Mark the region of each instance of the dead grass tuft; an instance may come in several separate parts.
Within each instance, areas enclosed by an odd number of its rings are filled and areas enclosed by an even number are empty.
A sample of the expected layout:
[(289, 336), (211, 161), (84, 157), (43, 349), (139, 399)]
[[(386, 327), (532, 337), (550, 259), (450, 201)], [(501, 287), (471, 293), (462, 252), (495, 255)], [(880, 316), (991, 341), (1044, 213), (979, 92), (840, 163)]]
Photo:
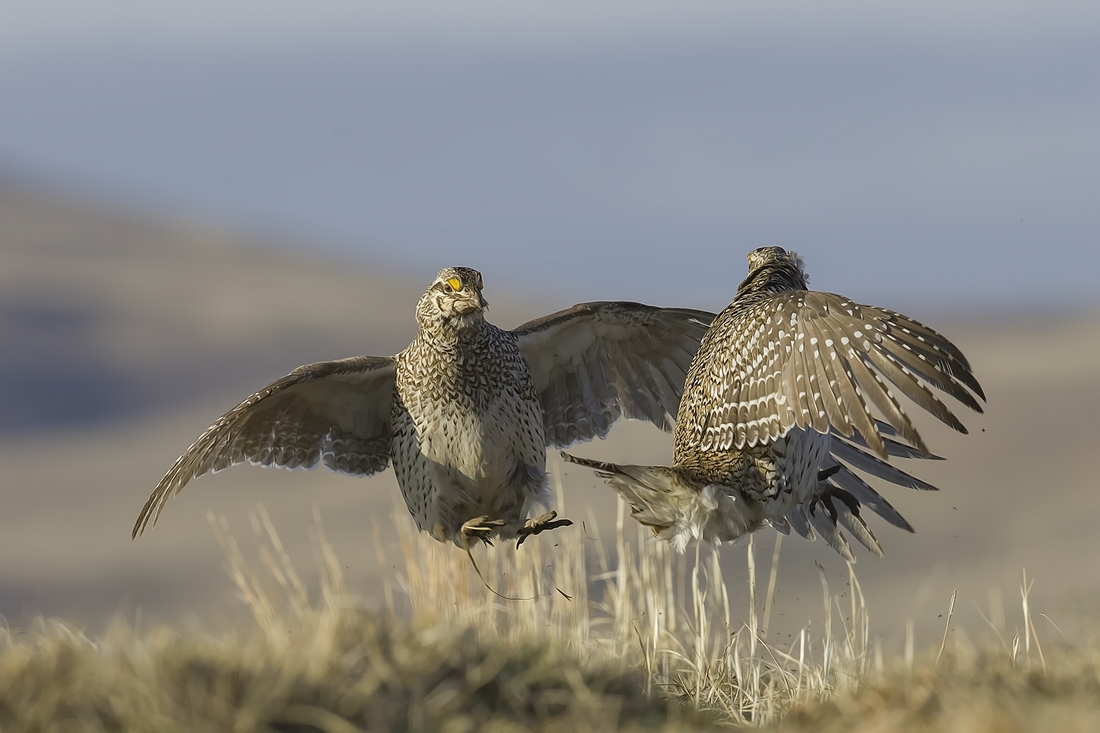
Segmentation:
[(854, 572), (845, 607), (821, 580), (825, 616), (819, 634), (806, 629), (785, 649), (767, 638), (781, 544), (778, 535), (765, 589), (758, 593), (755, 551), (748, 549), (749, 608), (735, 624), (717, 552), (703, 547), (691, 555), (674, 555), (664, 543), (649, 543), (621, 511), (613, 543), (605, 549), (591, 521), (580, 531), (550, 533), (528, 541), (518, 552), (512, 545), (476, 550), (480, 576), (465, 553), (419, 536), (404, 512), (398, 514), (402, 546), (397, 571), (385, 588), (388, 610), (368, 610), (350, 592), (317, 522), (320, 587), (311, 597), (262, 508), (253, 521), (258, 559), (250, 564), (223, 522), (213, 522), (230, 572), (255, 621), (251, 634), (218, 637), (160, 627), (143, 630), (119, 621), (94, 641), (62, 622), (41, 620), (29, 630), (0, 632), (0, 729), (57, 731), (210, 730), (350, 733), (354, 731), (678, 731), (755, 726), (777, 731), (1100, 731), (1100, 653), (1040, 644), (1028, 601), (1029, 581), (1021, 585), (1021, 623), (1009, 630), (999, 600), (989, 608), (995, 643), (973, 644), (957, 630), (934, 648), (887, 658), (870, 634), (868, 613)]
[(770, 731), (850, 731), (854, 733), (877, 731), (967, 733), (1022, 733), (1026, 731), (1058, 731), (1062, 733), (1089, 733), (1100, 729), (1100, 656), (1063, 650), (1055, 656), (1057, 663), (1046, 670), (1013, 665), (1005, 655), (983, 653), (970, 660), (953, 660), (938, 667), (930, 661), (911, 671), (898, 669), (878, 679), (850, 689), (817, 704), (798, 706)]
[(232, 575), (255, 620), (255, 632), (247, 639), (184, 634), (162, 627), (143, 632), (118, 621), (102, 638), (93, 640), (61, 622), (41, 621), (30, 630), (0, 635), (0, 730), (162, 731), (185, 730), (285, 731), (444, 731), (501, 730), (577, 731), (696, 730), (710, 719), (675, 701), (645, 694), (645, 674), (604, 653), (580, 657), (552, 638), (493, 637), (471, 625), (421, 618), (411, 626), (383, 613), (363, 609), (346, 592), (340, 568), (321, 537), (324, 575), (320, 597), (313, 603), (262, 510), (255, 516), (260, 544), (260, 567), (248, 567), (235, 539), (216, 523)]

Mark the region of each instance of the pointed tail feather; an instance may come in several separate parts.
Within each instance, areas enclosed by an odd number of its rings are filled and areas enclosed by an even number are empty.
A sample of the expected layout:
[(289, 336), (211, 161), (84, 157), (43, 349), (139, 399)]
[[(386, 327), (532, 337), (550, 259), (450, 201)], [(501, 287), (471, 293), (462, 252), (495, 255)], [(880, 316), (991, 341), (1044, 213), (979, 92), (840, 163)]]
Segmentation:
[(657, 538), (668, 541), (680, 552), (691, 542), (706, 541), (716, 544), (735, 540), (763, 523), (758, 519), (750, 518), (748, 506), (730, 487), (717, 484), (703, 484), (693, 480), (683, 471), (674, 467), (656, 466), (620, 465), (581, 458), (562, 452), (563, 460), (593, 469), (631, 506), (632, 516), (641, 523), (650, 527)]

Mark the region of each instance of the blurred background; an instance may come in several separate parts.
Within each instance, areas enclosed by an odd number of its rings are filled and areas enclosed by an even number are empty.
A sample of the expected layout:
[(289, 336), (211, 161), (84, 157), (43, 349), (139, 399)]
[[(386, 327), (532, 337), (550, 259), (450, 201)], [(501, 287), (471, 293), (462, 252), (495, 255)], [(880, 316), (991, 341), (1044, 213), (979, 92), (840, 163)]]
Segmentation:
[[(745, 274), (744, 254), (755, 246), (780, 245), (803, 253), (815, 287), (903, 311), (950, 335), (970, 357), (990, 399), (986, 417), (963, 415), (970, 437), (928, 428), (930, 446), (949, 461), (913, 469), (944, 491), (922, 495), (898, 489), (886, 494), (918, 530), (911, 536), (877, 523), (887, 558), (864, 557), (857, 567), (879, 632), (894, 639), (908, 620), (938, 635), (951, 590), (960, 588), (959, 624), (978, 624), (992, 588), (1013, 603), (1025, 567), (1040, 609), (1060, 620), (1098, 615), (1100, 494), (1091, 461), (1100, 399), (1100, 296), (1094, 282), (1100, 258), (1100, 6), (1073, 2), (876, 3), (658, 2), (560, 3), (197, 2), (164, 5), (53, 1), (0, 5), (0, 612), (14, 624), (44, 613), (96, 627), (115, 611), (227, 623), (230, 585), (205, 514), (212, 509), (247, 536), (249, 509), (262, 499), (289, 548), (310, 564), (314, 505), (355, 589), (368, 596), (393, 569), (377, 559), (376, 545), (394, 548), (391, 513), (398, 496), (392, 473), (369, 479), (240, 468), (189, 485), (153, 531), (131, 543), (131, 521), (165, 470), (199, 432), (242, 397), (303, 362), (402, 349), (414, 332), (413, 303), (440, 267), (463, 263), (484, 272), (493, 321), (507, 327), (585, 299), (627, 299), (721, 310)], [(826, 545), (787, 541), (779, 577), (780, 611), (795, 629), (820, 609), (818, 562), (839, 591), (848, 571)], [(626, 425), (578, 453), (631, 462), (670, 459), (671, 439), (645, 426)], [(563, 472), (568, 507), (582, 519), (591, 509), (609, 537), (616, 503), (592, 475), (573, 468)], [(743, 549), (725, 548), (732, 594), (743, 590)], [(770, 553), (772, 534), (756, 539)]]

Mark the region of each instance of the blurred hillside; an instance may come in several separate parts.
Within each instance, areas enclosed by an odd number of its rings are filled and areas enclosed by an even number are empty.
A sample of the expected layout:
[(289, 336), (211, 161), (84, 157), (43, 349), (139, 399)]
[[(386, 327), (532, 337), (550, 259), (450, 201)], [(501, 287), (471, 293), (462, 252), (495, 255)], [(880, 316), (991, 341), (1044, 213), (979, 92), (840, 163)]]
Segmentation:
[[(437, 269), (456, 262), (425, 262), (419, 282), (321, 259), (290, 255), (218, 229), (103, 212), (93, 206), (41, 198), (10, 188), (0, 189), (0, 466), (0, 612), (14, 625), (38, 614), (57, 615), (98, 628), (113, 611), (150, 613), (172, 621), (193, 616), (215, 625), (232, 621), (222, 555), (207, 523), (207, 511), (225, 515), (244, 545), (249, 534), (248, 511), (262, 500), (298, 566), (311, 565), (315, 505), (354, 593), (380, 601), (381, 580), (393, 580), (390, 564), (379, 563), (377, 547), (396, 557), (392, 510), (399, 500), (392, 471), (364, 481), (328, 474), (238, 468), (196, 481), (170, 503), (160, 524), (134, 543), (128, 537), (135, 515), (162, 474), (202, 429), (246, 395), (301, 363), (356, 354), (391, 354), (414, 334), (413, 304)], [(957, 623), (980, 629), (992, 587), (1013, 604), (1023, 567), (1036, 582), (1030, 601), (1060, 622), (1100, 615), (1100, 568), (1089, 560), (1097, 554), (1100, 495), (1091, 461), (1100, 401), (1100, 316), (984, 322), (962, 313), (947, 323), (931, 303), (927, 313), (908, 309), (954, 339), (970, 358), (990, 400), (986, 417), (963, 415), (970, 437), (927, 426), (928, 443), (948, 461), (915, 467), (914, 472), (944, 489), (935, 495), (888, 488), (884, 493), (918, 530), (911, 536), (879, 523), (872, 524), (887, 552), (884, 560), (862, 553), (857, 569), (877, 631), (896, 641), (910, 618), (922, 635), (940, 634), (951, 590), (958, 587)], [(779, 630), (800, 628), (820, 607), (819, 563), (836, 591), (843, 588), (848, 570), (826, 545), (793, 538), (784, 543), (776, 598)], [(595, 516), (605, 541), (614, 534), (614, 498), (591, 473), (572, 467), (564, 473), (567, 513), (579, 523), (568, 531), (594, 533), (587, 518)], [(647, 425), (621, 425), (606, 442), (580, 446), (577, 453), (628, 462), (668, 461), (672, 441)], [(549, 287), (536, 300), (489, 280), (491, 320), (506, 327), (572, 303), (557, 301)], [(732, 596), (743, 592), (744, 549), (721, 549)], [(758, 564), (766, 568), (775, 535), (758, 536)], [(724, 301), (679, 304), (718, 310)]]
[[(9, 346), (0, 365), (0, 430), (15, 431), (95, 424), (191, 402), (228, 386), (251, 383), (288, 364), (373, 350), (387, 352), (399, 348), (410, 327), (415, 288), (387, 277), (343, 273), (337, 266), (255, 250), (255, 245), (223, 232), (103, 214), (89, 207), (65, 206), (0, 186), (0, 337)], [(388, 317), (363, 318), (364, 313)]]

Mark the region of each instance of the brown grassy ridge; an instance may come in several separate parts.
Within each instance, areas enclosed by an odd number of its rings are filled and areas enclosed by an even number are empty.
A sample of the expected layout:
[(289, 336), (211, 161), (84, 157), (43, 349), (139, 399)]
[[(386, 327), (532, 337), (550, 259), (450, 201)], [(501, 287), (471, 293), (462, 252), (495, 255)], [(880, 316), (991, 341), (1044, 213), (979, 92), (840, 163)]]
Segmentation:
[(981, 653), (939, 664), (926, 663), (911, 671), (899, 670), (810, 705), (801, 705), (765, 729), (793, 733), (900, 731), (915, 733), (1023, 733), (1027, 731), (1087, 732), (1100, 730), (1100, 665), (1096, 655), (1058, 654), (1046, 670), (1011, 665), (1004, 656)]
[[(311, 598), (262, 508), (254, 516), (260, 560), (251, 564), (223, 523), (213, 520), (227, 556), (227, 566), (255, 620), (251, 635), (215, 637), (194, 630), (183, 632), (161, 626), (144, 630), (119, 620), (100, 638), (91, 639), (63, 622), (42, 620), (26, 631), (6, 631), (0, 638), (0, 730), (162, 731), (193, 730), (353, 732), (357, 731), (686, 731), (712, 728), (719, 716), (699, 711), (672, 696), (651, 694), (644, 671), (596, 647), (581, 655), (561, 638), (531, 632), (531, 628), (513, 623), (496, 635), (475, 614), (465, 623), (419, 610), (410, 623), (389, 612), (367, 609), (348, 593), (336, 558), (319, 535), (322, 575), (319, 598)], [(464, 585), (445, 583), (442, 566), (433, 571), (430, 600), (417, 596), (413, 602), (435, 604)], [(430, 542), (405, 524), (406, 549)], [(489, 591), (469, 587), (467, 603)], [(514, 551), (510, 548), (494, 548), (501, 557)]]
[(1058, 649), (1041, 647), (1023, 589), (1021, 625), (1014, 629), (994, 618), (995, 641), (972, 644), (962, 633), (937, 648), (889, 657), (868, 633), (868, 617), (854, 572), (846, 607), (822, 585), (827, 620), (819, 635), (805, 630), (789, 649), (767, 643), (779, 541), (766, 585), (758, 594), (754, 553), (748, 551), (750, 604), (746, 623), (733, 623), (717, 554), (705, 549), (684, 560), (660, 544), (645, 541), (621, 512), (612, 550), (553, 533), (525, 544), (518, 553), (511, 545), (475, 551), (476, 571), (465, 554), (421, 537), (403, 515), (400, 565), (387, 586), (388, 609), (370, 611), (349, 592), (318, 524), (320, 591), (309, 594), (262, 509), (253, 517), (258, 558), (250, 563), (222, 522), (214, 522), (232, 575), (254, 619), (252, 633), (219, 637), (164, 627), (142, 628), (121, 621), (93, 640), (59, 621), (42, 621), (28, 631), (7, 631), (0, 639), (0, 730), (164, 731), (187, 730), (282, 731), (471, 731), (475, 730), (680, 731), (758, 726), (777, 731), (1100, 731), (1100, 654), (1063, 643)]

